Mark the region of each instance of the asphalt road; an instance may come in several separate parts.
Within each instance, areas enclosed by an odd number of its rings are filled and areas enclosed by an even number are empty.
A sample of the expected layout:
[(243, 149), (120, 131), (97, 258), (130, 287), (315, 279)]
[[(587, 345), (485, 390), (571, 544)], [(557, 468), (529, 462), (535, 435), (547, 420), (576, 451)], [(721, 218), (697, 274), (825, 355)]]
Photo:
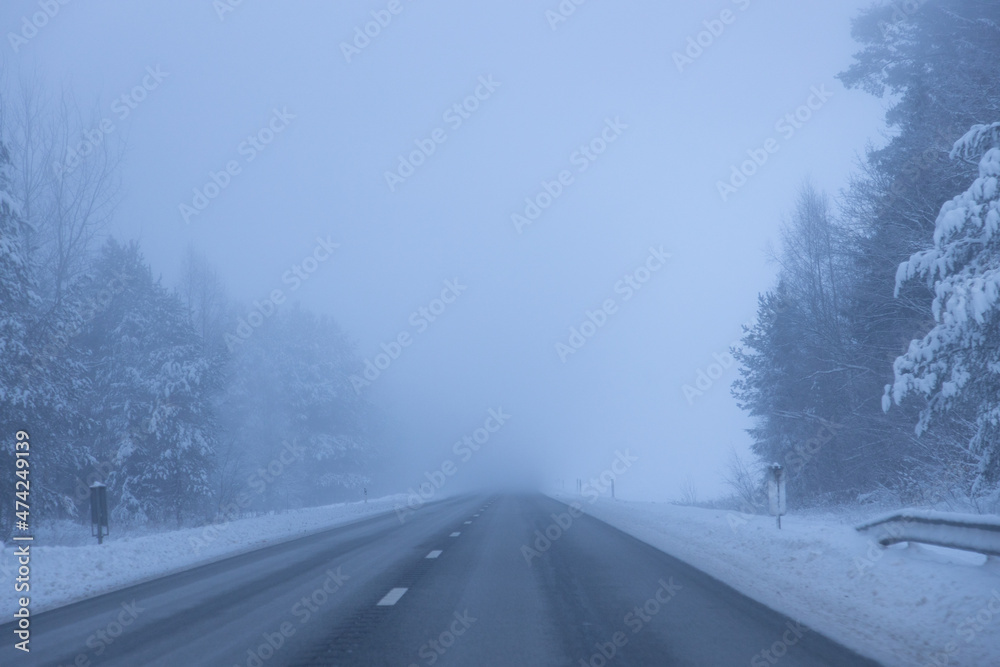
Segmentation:
[(622, 666), (859, 666), (876, 664), (750, 599), (692, 567), (587, 516), (570, 514), (566, 505), (542, 496), (505, 496), (494, 498), (456, 498), (429, 505), (407, 516), (403, 524), (394, 512), (242, 555), (34, 616), (30, 656), (12, 648), (13, 625), (0, 626), (0, 665), (255, 667), (323, 665), (504, 667), (515, 666), (617, 667)]

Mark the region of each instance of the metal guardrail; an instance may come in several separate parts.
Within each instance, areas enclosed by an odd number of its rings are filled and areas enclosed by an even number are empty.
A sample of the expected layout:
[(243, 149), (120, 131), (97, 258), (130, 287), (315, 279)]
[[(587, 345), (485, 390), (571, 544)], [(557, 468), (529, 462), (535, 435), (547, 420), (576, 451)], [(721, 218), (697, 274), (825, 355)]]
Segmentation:
[(857, 526), (858, 532), (874, 536), (877, 541), (884, 546), (902, 542), (916, 542), (976, 552), (992, 556), (1000, 556), (1000, 516), (951, 513), (927, 510), (906, 509), (891, 513)]

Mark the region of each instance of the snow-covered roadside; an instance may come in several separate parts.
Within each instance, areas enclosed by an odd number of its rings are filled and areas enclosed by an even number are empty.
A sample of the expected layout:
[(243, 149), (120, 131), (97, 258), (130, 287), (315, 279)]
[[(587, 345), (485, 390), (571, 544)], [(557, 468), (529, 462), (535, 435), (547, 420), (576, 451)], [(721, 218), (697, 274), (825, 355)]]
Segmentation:
[(1000, 665), (1000, 564), (979, 555), (918, 545), (884, 549), (856, 532), (852, 524), (825, 518), (786, 516), (779, 532), (773, 518), (659, 503), (584, 499), (563, 494), (551, 494), (561, 502), (579, 501), (585, 512), (653, 546), (691, 564), (753, 598), (884, 664), (911, 667), (946, 665)]
[[(203, 564), (393, 510), (406, 502), (406, 495), (394, 495), (362, 502), (346, 503), (298, 510), (200, 527), (118, 539), (113, 536), (102, 545), (70, 546), (47, 546), (42, 542), (32, 543), (30, 549), (30, 592), (18, 594), (31, 598), (30, 611), (35, 613)], [(13, 546), (8, 546), (0, 552), (0, 581), (4, 591), (13, 592), (18, 566)], [(15, 593), (0, 595), (0, 615), (9, 619), (17, 607)]]

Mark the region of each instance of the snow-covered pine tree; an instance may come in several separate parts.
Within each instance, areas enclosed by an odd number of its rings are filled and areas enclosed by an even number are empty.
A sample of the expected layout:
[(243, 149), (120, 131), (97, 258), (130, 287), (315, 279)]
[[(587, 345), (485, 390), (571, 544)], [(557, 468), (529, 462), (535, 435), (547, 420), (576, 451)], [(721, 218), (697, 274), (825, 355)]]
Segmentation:
[(29, 351), (25, 341), (28, 330), (27, 321), (34, 296), (32, 277), (28, 262), (18, 204), (9, 192), (10, 159), (6, 146), (0, 142), (0, 358), (4, 359), (0, 367), (0, 421), (6, 428), (16, 419), (22, 419), (29, 400), (22, 392), (18, 372), (29, 360)]
[[(88, 447), (80, 438), (80, 422), (73, 410), (73, 397), (83, 381), (82, 368), (68, 351), (68, 332), (73, 331), (71, 299), (57, 305), (47, 302), (38, 280), (38, 260), (29, 240), (36, 230), (20, 215), (18, 198), (10, 194), (14, 176), (7, 147), (0, 143), (0, 360), (0, 429), (9, 435), (24, 428), (31, 435), (39, 455), (32, 457), (32, 507), (35, 518), (75, 515), (79, 494), (79, 476), (88, 458)], [(4, 471), (14, 470), (12, 466), (5, 466)]]
[(960, 406), (973, 408), (976, 426), (967, 447), (978, 468), (971, 491), (974, 497), (986, 494), (1000, 479), (1000, 123), (973, 126), (955, 145), (950, 157), (978, 160), (978, 176), (966, 191), (944, 204), (936, 220), (932, 247), (914, 254), (897, 268), (896, 293), (911, 279), (922, 277), (933, 290), (932, 310), (936, 325), (921, 339), (912, 341), (906, 353), (894, 362), (895, 383), (886, 385), (883, 400), (884, 411), (910, 396), (921, 396), (927, 401), (916, 427), (918, 435), (926, 430), (934, 416)]
[(352, 344), (331, 318), (318, 316), (295, 305), (287, 305), (270, 317), (267, 322), (234, 345), (225, 400), (221, 410), (223, 428), (234, 445), (221, 478), (241, 481), (254, 509), (299, 507), (345, 498), (363, 477), (374, 452), (368, 434), (372, 409), (352, 388), (349, 378), (359, 365)]
[[(27, 418), (35, 399), (25, 390), (18, 370), (30, 364), (30, 352), (26, 343), (28, 328), (27, 323), (33, 298), (31, 274), (25, 250), (18, 205), (9, 192), (10, 174), (10, 159), (6, 145), (0, 142), (0, 361), (0, 432), (5, 434), (2, 440), (0, 463), (4, 467), (0, 477), (6, 489), (14, 489), (14, 444), (12, 437), (15, 432), (28, 427)], [(0, 537), (7, 539), (13, 527), (13, 502), (5, 502), (0, 509)]]
[(295, 381), (287, 383), (286, 393), (293, 430), (306, 450), (307, 463), (297, 476), (306, 492), (300, 495), (299, 503), (308, 504), (338, 500), (345, 489), (362, 485), (366, 479), (363, 473), (373, 454), (367, 432), (368, 405), (351, 386), (349, 379), (356, 361), (350, 341), (333, 319), (294, 307), (285, 312), (281, 322), (281, 334), (291, 352), (286, 370)]
[(789, 488), (799, 499), (848, 499), (871, 484), (877, 468), (869, 454), (876, 453), (858, 439), (841, 437), (842, 431), (858, 423), (855, 383), (857, 371), (846, 342), (849, 322), (841, 293), (849, 280), (844, 232), (828, 208), (824, 195), (807, 186), (802, 189), (797, 205), (783, 230), (781, 247), (775, 258), (780, 267), (777, 289), (759, 299), (756, 324), (743, 334), (741, 348), (734, 355), (740, 366), (741, 378), (733, 384), (734, 393), (742, 408), (755, 418), (755, 426), (748, 431), (753, 439), (753, 450), (765, 463), (778, 462), (787, 467)]
[(101, 457), (111, 463), (107, 480), (114, 505), (113, 514), (119, 520), (181, 522), (185, 515), (199, 508), (210, 493), (208, 481), (214, 461), (215, 426), (211, 395), (218, 390), (219, 366), (207, 358), (179, 299), (154, 279), (136, 244), (124, 246), (109, 240), (95, 264), (95, 287), (118, 281), (121, 289), (112, 294), (110, 302), (89, 322), (79, 344), (85, 349), (91, 370), (89, 403), (93, 438)]

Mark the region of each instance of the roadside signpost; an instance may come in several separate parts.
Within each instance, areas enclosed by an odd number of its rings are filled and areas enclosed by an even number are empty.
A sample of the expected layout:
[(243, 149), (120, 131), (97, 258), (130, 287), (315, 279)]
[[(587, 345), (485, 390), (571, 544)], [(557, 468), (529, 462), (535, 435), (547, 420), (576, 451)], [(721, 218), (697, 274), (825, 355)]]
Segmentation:
[(777, 527), (781, 529), (781, 516), (786, 513), (786, 497), (785, 470), (780, 464), (774, 463), (767, 467), (767, 481), (769, 505), (770, 514), (777, 517)]
[(90, 498), (92, 525), (92, 535), (96, 535), (99, 544), (103, 544), (103, 536), (109, 534), (108, 511), (106, 488), (104, 484), (97, 482), (90, 487)]

